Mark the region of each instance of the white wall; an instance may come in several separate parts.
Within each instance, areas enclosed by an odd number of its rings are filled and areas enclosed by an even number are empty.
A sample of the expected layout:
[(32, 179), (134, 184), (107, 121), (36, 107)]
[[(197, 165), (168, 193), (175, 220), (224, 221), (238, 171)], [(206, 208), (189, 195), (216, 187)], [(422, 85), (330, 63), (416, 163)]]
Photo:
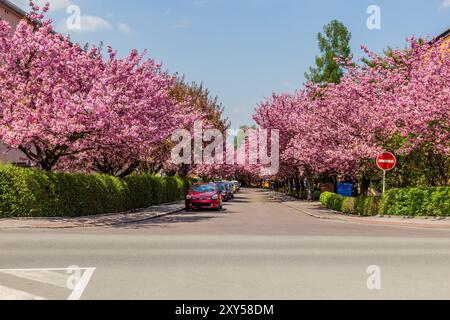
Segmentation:
[[(25, 155), (21, 152), (17, 150), (10, 150), (4, 143), (0, 141), (0, 163), (22, 163), (26, 162)], [(16, 27), (22, 18), (19, 14), (13, 11), (5, 6), (0, 2), (0, 19), (6, 21), (14, 28)]]

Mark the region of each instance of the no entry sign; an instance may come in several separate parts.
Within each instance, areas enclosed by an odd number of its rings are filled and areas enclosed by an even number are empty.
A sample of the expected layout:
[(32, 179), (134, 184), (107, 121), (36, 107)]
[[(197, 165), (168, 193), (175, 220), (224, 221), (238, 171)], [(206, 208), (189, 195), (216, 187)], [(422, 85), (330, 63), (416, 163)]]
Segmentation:
[(380, 154), (377, 158), (377, 164), (380, 169), (383, 170), (383, 195), (385, 194), (386, 190), (386, 172), (391, 170), (396, 167), (397, 161), (397, 160), (394, 154), (387, 152)]
[(395, 168), (396, 164), (397, 164), (397, 160), (394, 154), (388, 152), (384, 152), (386, 153), (380, 154), (377, 158), (377, 164), (380, 169), (384, 171), (389, 171)]

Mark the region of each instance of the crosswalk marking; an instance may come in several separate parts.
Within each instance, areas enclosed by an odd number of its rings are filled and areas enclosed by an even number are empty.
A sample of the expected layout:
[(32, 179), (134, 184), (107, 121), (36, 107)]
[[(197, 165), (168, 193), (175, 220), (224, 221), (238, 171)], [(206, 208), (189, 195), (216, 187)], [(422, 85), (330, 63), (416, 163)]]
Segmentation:
[(72, 293), (68, 299), (69, 300), (80, 300), (88, 284), (96, 269), (94, 268), (89, 268), (87, 269), (86, 269), (81, 278), (76, 285)]
[(26, 292), (6, 287), (0, 285), (0, 300), (6, 301), (6, 300), (10, 301), (11, 300), (46, 300), (45, 298), (34, 295), (31, 294)]
[[(60, 288), (67, 289), (70, 294), (68, 300), (80, 300), (90, 281), (96, 269), (97, 268), (80, 268), (73, 266), (68, 268), (38, 269), (0, 269), (0, 275), (4, 275), (27, 280)], [(0, 300), (46, 300), (45, 298), (26, 292), (0, 285)]]
[(67, 275), (55, 271), (43, 270), (0, 270), (0, 273), (9, 275), (29, 280), (51, 285), (56, 286), (62, 288), (67, 288)]

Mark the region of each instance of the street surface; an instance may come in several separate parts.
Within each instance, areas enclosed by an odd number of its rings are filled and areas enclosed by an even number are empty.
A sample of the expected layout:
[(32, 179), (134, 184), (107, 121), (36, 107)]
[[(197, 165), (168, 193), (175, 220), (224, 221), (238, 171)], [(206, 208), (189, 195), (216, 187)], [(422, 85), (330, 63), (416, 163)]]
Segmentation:
[[(301, 213), (270, 197), (267, 192), (256, 190), (243, 190), (236, 200), (225, 205), (224, 212), (184, 212), (138, 223), (109, 227), (50, 230), (0, 230), (0, 299), (214, 299), (450, 299), (450, 230), (409, 228), (396, 226), (384, 226), (317, 219)], [(368, 290), (369, 271), (378, 270), (375, 283), (380, 284), (380, 290)], [(73, 266), (82, 267), (74, 283), (73, 277), (77, 275)]]

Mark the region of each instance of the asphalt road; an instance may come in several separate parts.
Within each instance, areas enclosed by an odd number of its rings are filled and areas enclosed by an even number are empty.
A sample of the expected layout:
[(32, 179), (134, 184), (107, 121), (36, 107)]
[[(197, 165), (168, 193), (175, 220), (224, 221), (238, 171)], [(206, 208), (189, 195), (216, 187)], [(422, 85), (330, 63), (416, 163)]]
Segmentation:
[[(21, 299), (253, 299), (450, 299), (450, 231), (356, 224), (314, 219), (273, 200), (261, 191), (243, 191), (234, 202), (227, 204), (224, 212), (186, 212), (149, 221), (112, 228), (53, 230), (18, 230), (0, 231), (0, 298)], [(72, 266), (79, 266), (82, 270), (68, 269)]]

